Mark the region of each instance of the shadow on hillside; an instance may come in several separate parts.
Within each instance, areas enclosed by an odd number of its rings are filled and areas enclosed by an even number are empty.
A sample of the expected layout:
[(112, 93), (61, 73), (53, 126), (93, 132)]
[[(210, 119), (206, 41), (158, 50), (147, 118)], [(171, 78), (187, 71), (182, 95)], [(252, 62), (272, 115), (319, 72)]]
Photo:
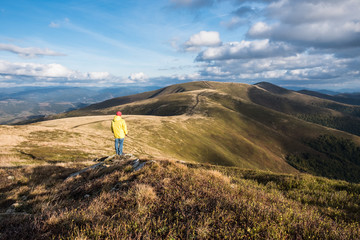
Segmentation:
[[(72, 173), (80, 169), (80, 166), (76, 167), (68, 167), (52, 165), (46, 165), (48, 166), (26, 167), (4, 167), (0, 168), (1, 173), (2, 172), (0, 188), (0, 212), (5, 212), (13, 204), (18, 201), (24, 202), (24, 198), (27, 201), (48, 193), (52, 188), (57, 183), (64, 180)], [(33, 191), (37, 188), (42, 188), (42, 191)]]

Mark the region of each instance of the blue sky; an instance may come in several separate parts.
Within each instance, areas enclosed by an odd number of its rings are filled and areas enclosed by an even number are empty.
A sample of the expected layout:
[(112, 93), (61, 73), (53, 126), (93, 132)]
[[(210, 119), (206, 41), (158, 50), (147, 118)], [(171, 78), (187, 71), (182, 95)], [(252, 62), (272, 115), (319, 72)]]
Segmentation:
[(0, 87), (27, 86), (89, 86), (166, 85), (183, 82), (205, 80), (251, 83), (266, 81), (287, 87), (300, 87), (330, 89), (360, 89), (360, 13), (360, 0), (256, 0), (252, 1), (236, 0), (162, 0), (158, 1), (138, 0), (84, 0), (68, 1), (2, 0), (0, 7)]

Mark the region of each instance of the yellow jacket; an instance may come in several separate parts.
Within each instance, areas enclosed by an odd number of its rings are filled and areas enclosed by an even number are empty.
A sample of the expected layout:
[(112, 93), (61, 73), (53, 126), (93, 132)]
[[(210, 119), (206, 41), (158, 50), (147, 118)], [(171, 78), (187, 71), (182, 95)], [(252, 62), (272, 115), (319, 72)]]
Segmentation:
[(114, 137), (117, 138), (125, 138), (125, 134), (126, 136), (128, 133), (126, 124), (124, 119), (123, 119), (119, 116), (115, 116), (112, 122), (111, 123), (111, 129), (114, 134)]

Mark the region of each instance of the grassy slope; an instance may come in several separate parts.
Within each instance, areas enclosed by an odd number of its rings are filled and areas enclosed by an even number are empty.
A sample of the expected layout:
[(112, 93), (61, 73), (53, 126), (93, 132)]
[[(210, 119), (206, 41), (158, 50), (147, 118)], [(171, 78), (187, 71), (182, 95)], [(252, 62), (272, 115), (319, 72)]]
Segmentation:
[[(297, 171), (284, 160), (289, 153), (304, 152), (314, 152), (314, 150), (304, 144), (304, 140), (318, 137), (323, 134), (328, 134), (352, 139), (359, 145), (360, 139), (355, 136), (302, 121), (294, 117), (274, 111), (251, 102), (249, 92), (258, 87), (244, 84), (203, 82), (175, 85), (159, 90), (126, 97), (128, 103), (118, 106), (119, 102), (110, 101), (90, 106), (93, 110), (85, 109), (68, 113), (69, 115), (94, 114), (98, 115), (111, 114), (120, 109), (125, 113), (156, 115), (177, 115), (160, 117), (154, 116), (125, 116), (129, 126), (130, 134), (125, 143), (125, 151), (146, 157), (154, 157), (164, 159), (177, 159), (194, 162), (208, 163), (290, 173)], [(90, 117), (61, 119), (29, 125), (29, 130), (24, 132), (26, 140), (20, 150), (19, 144), (13, 148), (23, 153), (20, 158), (26, 155), (33, 161), (63, 161), (84, 160), (94, 158), (100, 154), (108, 155), (113, 152), (113, 138), (109, 130), (109, 126), (112, 116), (88, 116)], [(126, 98), (118, 98), (122, 103)]]
[(245, 239), (360, 239), (360, 217), (360, 185), (304, 175), (297, 176), (206, 165), (185, 165), (167, 161), (146, 162), (145, 167), (139, 171), (134, 172), (127, 162), (105, 168), (83, 173), (81, 176), (64, 181), (69, 174), (80, 167), (73, 164), (39, 166), (15, 169), (0, 169), (0, 210), (4, 212), (12, 203), (16, 211), (29, 213), (27, 215), (18, 215), (10, 214), (0, 217), (0, 238), (5, 239), (127, 239), (224, 239), (228, 238)]
[[(281, 159), (281, 148), (274, 151), (271, 144), (262, 132), (254, 132), (256, 128), (250, 129), (247, 122), (239, 119), (230, 124), (220, 119), (190, 116), (159, 117), (153, 116), (125, 116), (129, 130), (129, 136), (126, 140), (124, 151), (133, 153), (141, 157), (151, 157), (159, 159), (177, 159), (195, 162), (210, 162), (210, 163), (259, 169), (266, 169), (281, 172), (294, 172), (296, 171)], [(25, 126), (1, 126), (2, 132), (2, 138), (10, 140), (11, 134), (18, 136), (19, 140), (7, 145), (5, 141), (0, 146), (3, 152), (0, 156), (4, 162), (11, 156), (13, 164), (20, 165), (25, 162), (29, 163), (83, 161), (98, 157), (100, 155), (109, 155), (113, 153), (113, 137), (109, 128), (112, 115), (106, 116), (70, 118), (48, 121)]]
[(187, 83), (173, 85), (157, 90), (129, 96), (111, 99), (85, 108), (54, 116), (47, 119), (77, 116), (85, 116), (107, 114), (111, 114), (121, 106), (120, 108), (128, 114), (153, 115), (167, 116), (172, 115), (180, 115), (188, 112), (192, 100), (176, 93), (190, 93), (197, 90), (211, 90), (227, 94), (231, 96), (243, 99), (265, 107), (271, 109), (284, 113), (289, 114), (306, 121), (337, 129), (348, 132), (353, 134), (360, 135), (360, 107), (323, 99), (292, 91), (267, 83), (260, 83), (256, 85), (251, 85), (236, 83), (204, 82), (191, 82)]
[[(209, 117), (196, 115), (188, 116), (159, 117), (155, 116), (124, 116), (128, 123), (130, 134), (125, 143), (125, 151), (145, 157), (154, 157), (164, 159), (178, 159), (195, 162), (206, 162), (224, 165), (291, 173), (297, 171), (285, 162), (285, 157), (288, 152), (307, 150), (306, 146), (301, 142), (302, 138), (323, 133), (345, 134), (307, 123), (288, 116), (264, 109), (259, 111), (258, 106), (235, 99), (205, 91), (202, 94), (195, 110), (201, 112), (206, 111)], [(14, 145), (11, 152), (19, 155), (19, 163), (21, 158), (30, 157), (29, 161), (45, 162), (84, 160), (94, 158), (100, 154), (109, 155), (113, 152), (113, 137), (109, 129), (112, 116), (97, 116), (61, 119), (16, 127), (7, 127), (9, 132), (24, 137), (23, 141)], [(221, 105), (216, 97), (222, 100)]]
[(352, 134), (360, 135), (360, 107), (311, 96), (292, 91), (287, 90), (268, 83), (260, 83), (255, 87), (251, 88), (249, 92), (249, 96), (252, 102), (277, 111), (292, 115), (307, 121), (348, 132)]

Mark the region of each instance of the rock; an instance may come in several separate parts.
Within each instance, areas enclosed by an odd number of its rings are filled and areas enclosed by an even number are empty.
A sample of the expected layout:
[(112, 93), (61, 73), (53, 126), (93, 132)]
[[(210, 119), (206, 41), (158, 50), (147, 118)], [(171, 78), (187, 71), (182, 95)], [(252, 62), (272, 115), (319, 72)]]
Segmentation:
[(145, 166), (145, 162), (142, 162), (144, 163), (140, 163), (136, 168), (133, 169), (136, 171), (140, 170), (141, 169)]
[(128, 159), (133, 158), (134, 158), (136, 157), (132, 154), (123, 154), (124, 157)]
[(104, 162), (99, 162), (101, 163), (98, 163), (89, 167), (87, 167), (83, 169), (68, 176), (65, 180), (66, 180), (73, 177), (77, 176), (82, 173), (90, 169), (94, 169), (103, 165), (104, 165)]
[(14, 180), (16, 178), (13, 176), (8, 176), (7, 179), (10, 180)]
[(132, 166), (134, 169), (140, 164), (139, 159), (137, 159), (132, 162)]
[(180, 160), (176, 162), (182, 164), (186, 165), (187, 163), (187, 162)]
[(96, 158), (91, 161), (100, 162), (101, 162), (105, 160), (108, 156), (104, 157), (98, 158)]
[(137, 171), (144, 167), (144, 166), (146, 162), (142, 162), (142, 163), (138, 160), (140, 159), (137, 159), (133, 161), (132, 166), (135, 171)]
[(22, 204), (17, 202), (11, 205), (13, 206), (10, 207), (14, 208), (18, 208), (22, 206)]
[[(104, 168), (109, 167), (112, 165), (122, 163), (126, 160), (126, 161), (130, 161), (133, 158), (137, 158), (132, 154), (124, 154), (120, 156), (115, 154), (110, 156), (99, 158), (97, 158), (92, 161), (94, 161), (99, 162), (98, 163), (91, 166), (85, 168), (68, 176), (65, 180), (65, 181), (70, 178), (75, 177), (88, 170), (99, 168)], [(136, 171), (142, 168), (145, 164), (145, 162), (141, 163), (140, 164), (139, 159), (135, 159), (132, 164), (135, 171)]]
[(115, 153), (114, 155), (108, 156), (104, 161), (104, 162), (109, 161), (110, 161), (116, 157), (117, 156)]
[(8, 208), (10, 209), (7, 209), (5, 213), (8, 214), (14, 213), (15, 211), (16, 210), (12, 208)]
[(107, 156), (103, 157), (94, 159), (91, 161), (99, 162), (103, 162), (111, 160), (117, 157), (119, 155), (113, 154), (115, 155)]

